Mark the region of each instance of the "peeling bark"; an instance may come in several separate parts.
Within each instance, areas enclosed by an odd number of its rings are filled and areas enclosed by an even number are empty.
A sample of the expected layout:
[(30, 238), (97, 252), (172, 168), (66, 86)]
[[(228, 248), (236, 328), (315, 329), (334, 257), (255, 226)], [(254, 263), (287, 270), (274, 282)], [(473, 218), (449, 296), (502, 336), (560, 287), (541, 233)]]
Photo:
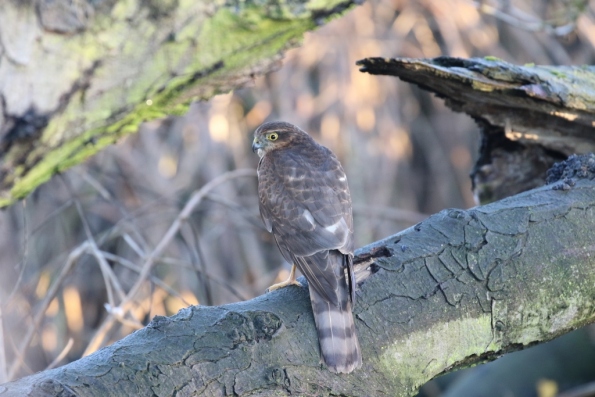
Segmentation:
[(497, 202), (467, 210), (445, 210), (401, 233), (357, 250), (358, 293), (354, 311), (364, 359), (363, 367), (349, 375), (333, 374), (320, 366), (316, 333), (306, 288), (290, 287), (244, 302), (215, 307), (190, 307), (169, 318), (157, 317), (146, 327), (116, 343), (76, 362), (0, 386), (1, 396), (45, 395), (110, 396), (133, 395), (182, 396), (196, 395), (223, 396), (268, 396), (291, 395), (318, 396), (412, 396), (420, 385), (442, 373), (495, 358), (503, 354), (552, 339), (595, 320), (595, 246), (591, 228), (595, 221), (595, 156), (574, 156), (549, 172), (548, 185)]
[(492, 57), (481, 59), (464, 59), (445, 57), (432, 59), (415, 59), (399, 58), (393, 59), (369, 58), (357, 62), (363, 72), (380, 75), (392, 75), (432, 92), (445, 100), (446, 105), (455, 111), (467, 113), (478, 123), (482, 134), (482, 144), (479, 157), (472, 175), (475, 194), (483, 204), (543, 185), (545, 181), (545, 171), (555, 163), (573, 154), (583, 154), (595, 151), (595, 66), (539, 66), (533, 65), (517, 66)]
[(207, 98), (240, 86), (278, 66), (284, 50), (299, 45), (304, 32), (311, 30), (354, 5), (357, 0), (290, 0), (278, 2), (228, 2), (131, 0), (78, 1), (64, 0), (14, 1), (0, 1), (0, 208), (26, 195), (54, 174), (80, 162), (122, 136), (136, 131), (141, 122), (185, 112), (189, 102)]

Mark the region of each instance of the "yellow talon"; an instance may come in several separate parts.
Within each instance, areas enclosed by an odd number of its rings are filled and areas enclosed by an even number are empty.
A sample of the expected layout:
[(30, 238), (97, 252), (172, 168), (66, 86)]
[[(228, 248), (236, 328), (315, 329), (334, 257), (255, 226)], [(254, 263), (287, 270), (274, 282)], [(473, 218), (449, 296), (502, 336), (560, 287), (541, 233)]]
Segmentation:
[(294, 265), (293, 264), (288, 279), (279, 283), (273, 285), (269, 287), (266, 291), (267, 292), (271, 292), (278, 289), (286, 287), (290, 285), (295, 285), (299, 287), (300, 287), (304, 286), (296, 280), (296, 274), (295, 276), (296, 266)]

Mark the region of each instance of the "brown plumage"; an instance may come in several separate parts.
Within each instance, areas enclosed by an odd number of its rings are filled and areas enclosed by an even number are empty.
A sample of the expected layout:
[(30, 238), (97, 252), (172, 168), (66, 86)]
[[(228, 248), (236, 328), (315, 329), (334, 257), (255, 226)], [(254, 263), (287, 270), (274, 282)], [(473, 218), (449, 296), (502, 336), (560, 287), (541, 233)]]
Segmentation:
[[(308, 134), (292, 124), (281, 122), (270, 122), (262, 125), (255, 131), (252, 148), (259, 153), (258, 178), (260, 212), (267, 230), (272, 233), (283, 256), (303, 273), (309, 284), (310, 297), (317, 329), (322, 359), (332, 372), (348, 373), (361, 366), (362, 361), (360, 348), (355, 329), (352, 311), (355, 295), (355, 281), (352, 262), (353, 254), (353, 228), (351, 199), (345, 173), (336, 157), (329, 149), (316, 143)], [(270, 287), (274, 289), (296, 283), (293, 266), (289, 281)]]

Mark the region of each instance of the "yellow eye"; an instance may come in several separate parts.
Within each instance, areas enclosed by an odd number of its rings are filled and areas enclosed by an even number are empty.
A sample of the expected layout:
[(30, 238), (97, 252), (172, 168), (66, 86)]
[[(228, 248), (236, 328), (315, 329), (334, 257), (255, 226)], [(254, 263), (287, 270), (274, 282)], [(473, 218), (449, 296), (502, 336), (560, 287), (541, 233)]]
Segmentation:
[(276, 133), (271, 133), (267, 135), (267, 139), (271, 141), (274, 141), (278, 139), (278, 134)]

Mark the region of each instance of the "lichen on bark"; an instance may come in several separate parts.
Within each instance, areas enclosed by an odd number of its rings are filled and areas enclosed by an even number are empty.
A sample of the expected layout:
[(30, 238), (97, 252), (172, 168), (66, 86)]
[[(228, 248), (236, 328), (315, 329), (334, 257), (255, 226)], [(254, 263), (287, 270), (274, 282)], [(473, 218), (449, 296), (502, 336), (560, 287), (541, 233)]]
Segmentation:
[(595, 305), (592, 298), (595, 284), (592, 226), (595, 221), (595, 155), (572, 158), (554, 173), (569, 185), (569, 189), (558, 189), (560, 181), (552, 176), (551, 184), (501, 201), (467, 210), (445, 210), (409, 229), (356, 251), (356, 277), (359, 285), (354, 313), (364, 360), (362, 368), (350, 374), (333, 374), (320, 364), (317, 339), (307, 288), (289, 287), (243, 302), (216, 307), (189, 307), (170, 318), (157, 317), (147, 326), (111, 346), (63, 367), (41, 373), (4, 385), (4, 396), (18, 396), (42, 390), (49, 396), (68, 391), (82, 396), (135, 395), (233, 395), (240, 396), (307, 395), (325, 396), (414, 395), (418, 387), (439, 374), (494, 359), (506, 353), (547, 341), (595, 320)]
[(80, 162), (125, 135), (135, 132), (143, 121), (184, 113), (191, 101), (201, 100), (237, 87), (276, 67), (284, 50), (300, 43), (304, 32), (311, 30), (353, 5), (355, 1), (319, 0), (308, 2), (293, 0), (260, 3), (246, 2), (196, 2), (192, 1), (154, 2), (120, 0), (94, 6), (90, 3), (68, 2), (41, 2), (37, 10), (33, 2), (20, 5), (10, 2), (0, 4), (0, 97), (0, 208), (26, 195), (54, 174)]

